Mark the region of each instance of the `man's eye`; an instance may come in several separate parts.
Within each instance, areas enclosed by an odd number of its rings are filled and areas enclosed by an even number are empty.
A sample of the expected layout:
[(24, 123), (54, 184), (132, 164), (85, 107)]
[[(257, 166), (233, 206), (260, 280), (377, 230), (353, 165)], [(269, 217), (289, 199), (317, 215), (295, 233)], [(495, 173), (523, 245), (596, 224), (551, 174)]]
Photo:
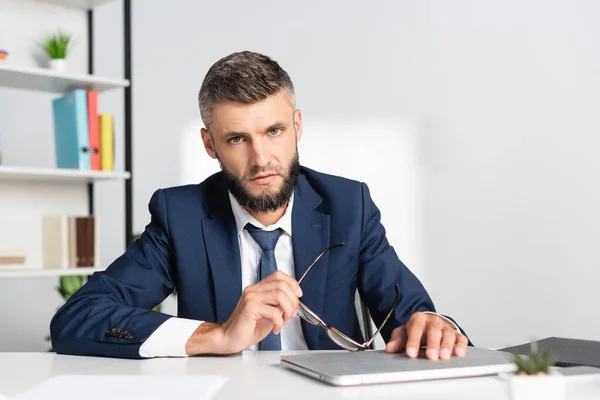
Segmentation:
[(281, 129), (279, 128), (273, 128), (269, 131), (271, 135), (275, 136), (280, 134), (281, 133)]
[(232, 138), (229, 140), (231, 143), (240, 143), (242, 141), (242, 137), (241, 136), (237, 136)]

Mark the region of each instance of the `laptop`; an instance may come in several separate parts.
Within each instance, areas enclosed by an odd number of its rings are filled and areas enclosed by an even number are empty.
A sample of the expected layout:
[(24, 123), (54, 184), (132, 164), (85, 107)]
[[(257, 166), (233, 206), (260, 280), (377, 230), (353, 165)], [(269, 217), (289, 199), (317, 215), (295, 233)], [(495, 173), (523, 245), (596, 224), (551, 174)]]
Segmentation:
[(403, 382), (468, 377), (483, 376), (516, 371), (516, 366), (513, 361), (513, 355), (508, 353), (480, 348), (469, 347), (466, 355), (462, 358), (453, 357), (449, 360), (429, 360), (425, 358), (425, 349), (421, 350), (419, 357), (412, 359), (408, 358), (404, 353), (388, 354), (383, 350), (372, 350), (356, 352), (340, 351), (312, 352), (281, 356), (280, 364), (284, 367), (332, 385), (339, 386)]

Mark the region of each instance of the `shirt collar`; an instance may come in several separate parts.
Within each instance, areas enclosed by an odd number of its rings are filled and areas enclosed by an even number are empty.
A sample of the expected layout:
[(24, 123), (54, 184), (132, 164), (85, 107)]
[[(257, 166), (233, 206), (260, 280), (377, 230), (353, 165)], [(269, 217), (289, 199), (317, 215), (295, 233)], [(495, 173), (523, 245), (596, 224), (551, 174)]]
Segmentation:
[(236, 223), (237, 232), (238, 236), (249, 222), (256, 227), (270, 231), (280, 228), (291, 236), (292, 232), (291, 226), (292, 224), (292, 211), (294, 198), (294, 194), (291, 195), (288, 205), (284, 214), (276, 223), (266, 227), (255, 219), (252, 215), (249, 214), (247, 210), (242, 207), (229, 190), (228, 193), (231, 206)]

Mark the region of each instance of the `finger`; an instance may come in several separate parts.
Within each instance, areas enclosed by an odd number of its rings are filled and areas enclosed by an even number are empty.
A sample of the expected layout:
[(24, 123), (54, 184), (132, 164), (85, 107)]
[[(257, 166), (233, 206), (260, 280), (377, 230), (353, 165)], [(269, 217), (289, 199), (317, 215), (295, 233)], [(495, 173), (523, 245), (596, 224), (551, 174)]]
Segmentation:
[(467, 351), (468, 345), (468, 339), (465, 335), (459, 334), (458, 333), (456, 343), (454, 349), (454, 354), (459, 357), (461, 357), (465, 356)]
[(442, 331), (442, 337), (439, 354), (439, 358), (445, 360), (450, 359), (456, 343), (457, 337), (457, 332), (454, 328), (446, 327)]
[(279, 280), (273, 280), (266, 282), (262, 281), (263, 283), (256, 285), (255, 292), (265, 292), (275, 290), (281, 290), (285, 292), (292, 303), (294, 309), (293, 314), (295, 316), (295, 311), (298, 306), (299, 300), (295, 290), (287, 281)]
[(442, 336), (442, 330), (445, 326), (439, 317), (435, 317), (430, 319), (427, 329), (427, 346), (426, 355), (428, 359), (433, 360), (437, 360), (439, 356), (439, 352)]
[(297, 281), (288, 275), (280, 271), (276, 271), (260, 282), (282, 281), (286, 281), (291, 286), (298, 297), (302, 297), (303, 293), (301, 288)]
[(285, 291), (278, 289), (262, 292), (256, 292), (252, 294), (252, 298), (263, 304), (268, 306), (272, 306), (278, 310), (280, 314), (283, 312), (284, 323), (287, 323), (295, 314), (297, 308), (294, 307), (292, 302)]
[(390, 340), (387, 344), (385, 349), (387, 353), (396, 353), (401, 351), (405, 348), (407, 336), (406, 331), (406, 325), (404, 325), (395, 329), (392, 333)]
[(425, 314), (419, 313), (415, 313), (409, 322), (407, 329), (407, 334), (406, 353), (409, 357), (413, 358), (418, 356), (419, 349), (423, 339), (423, 336), (426, 325), (426, 319)]
[(275, 334), (279, 334), (284, 325), (284, 321), (278, 308), (270, 306), (260, 303), (254, 303), (255, 311), (260, 317), (268, 319), (272, 322), (274, 326), (272, 332)]

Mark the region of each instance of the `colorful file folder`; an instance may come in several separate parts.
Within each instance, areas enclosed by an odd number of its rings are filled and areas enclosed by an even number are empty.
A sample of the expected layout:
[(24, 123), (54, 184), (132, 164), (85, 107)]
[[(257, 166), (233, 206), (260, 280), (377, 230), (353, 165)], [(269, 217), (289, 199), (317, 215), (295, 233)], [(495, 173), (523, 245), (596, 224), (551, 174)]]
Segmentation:
[(100, 137), (100, 144), (101, 166), (102, 171), (114, 171), (114, 128), (113, 115), (108, 113), (99, 115)]
[(89, 139), (88, 120), (87, 93), (84, 89), (77, 89), (53, 100), (53, 115), (55, 142), (56, 158), (57, 168), (81, 169), (86, 170), (90, 169)]

